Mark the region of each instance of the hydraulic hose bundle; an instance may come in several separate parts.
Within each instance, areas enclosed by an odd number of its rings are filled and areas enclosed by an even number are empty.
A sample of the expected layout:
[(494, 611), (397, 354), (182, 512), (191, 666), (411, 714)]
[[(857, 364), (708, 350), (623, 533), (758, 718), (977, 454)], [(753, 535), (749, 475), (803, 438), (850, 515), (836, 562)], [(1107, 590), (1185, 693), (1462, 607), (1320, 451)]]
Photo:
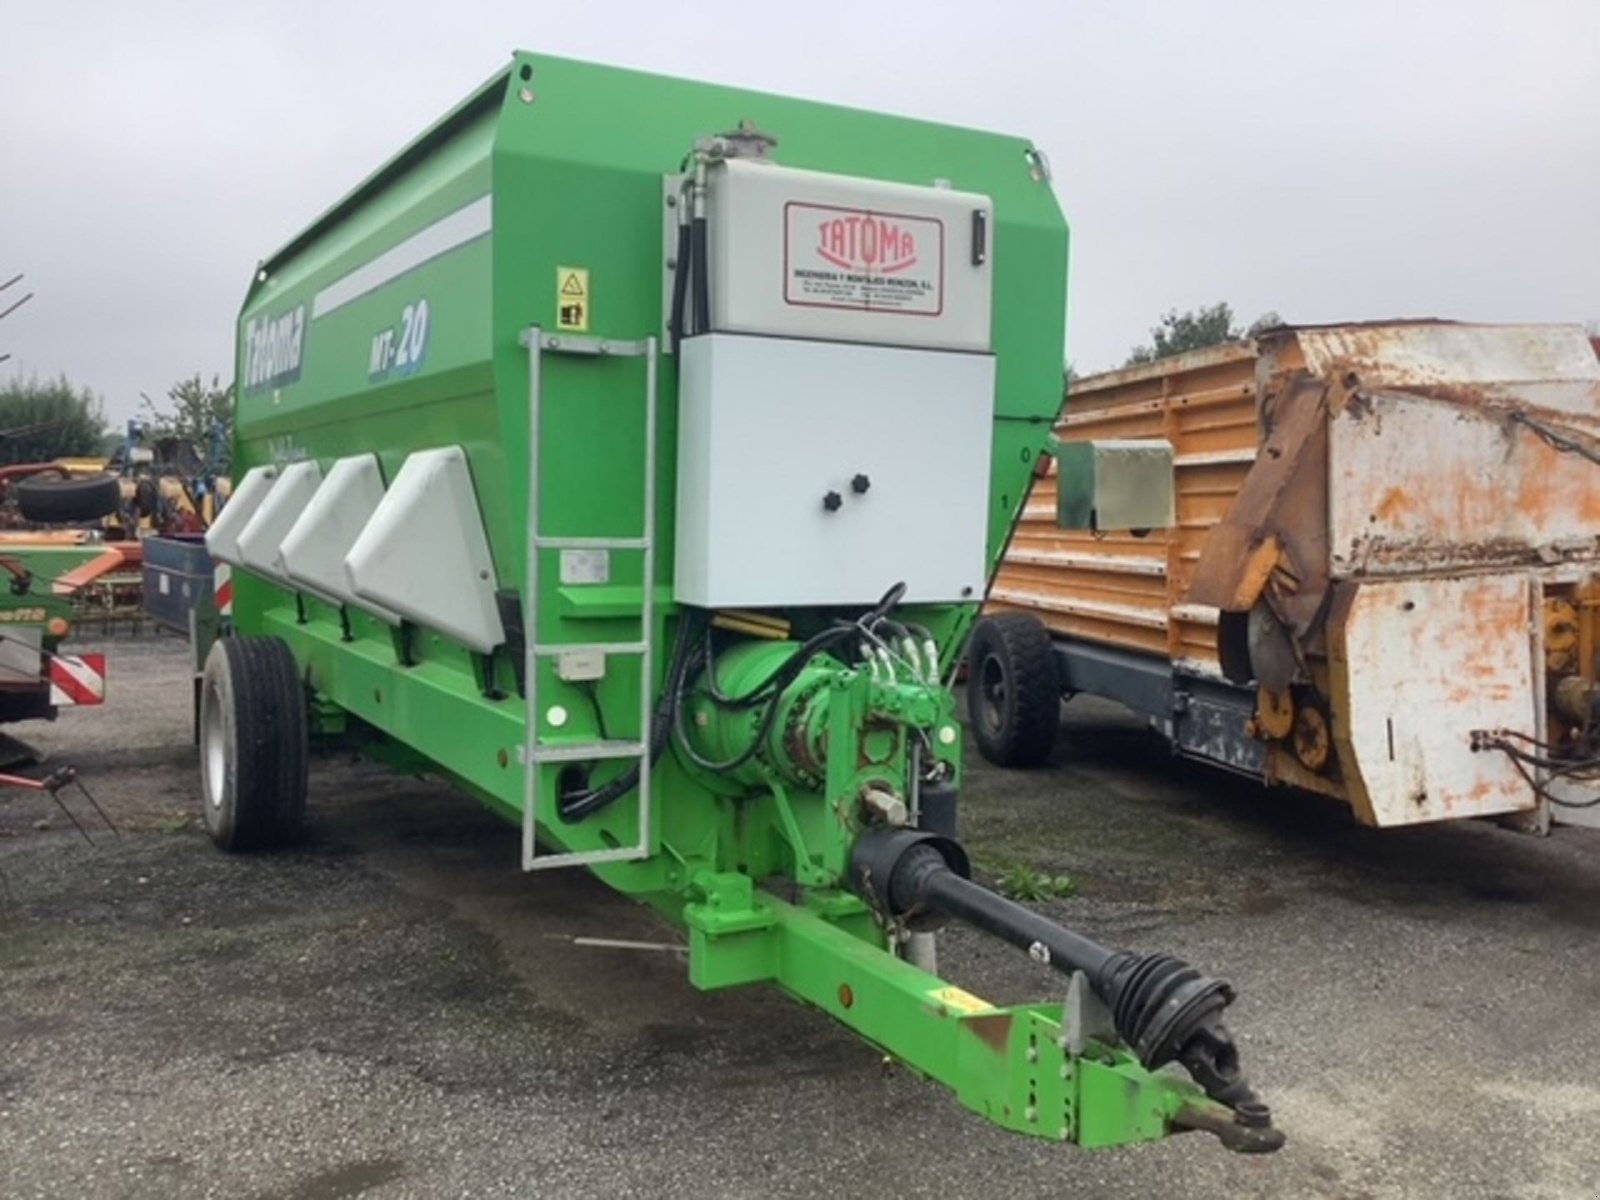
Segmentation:
[(675, 355), (683, 338), (710, 331), (711, 325), (709, 274), (708, 225), (706, 211), (706, 161), (698, 154), (694, 172), (687, 179), (677, 198), (679, 217), (669, 323), (672, 347)]
[[(904, 582), (891, 586), (873, 607), (856, 620), (839, 622), (810, 637), (762, 681), (736, 696), (724, 693), (718, 685), (709, 613), (687, 609), (680, 620), (661, 695), (652, 716), (649, 739), (652, 766), (673, 741), (684, 758), (705, 770), (721, 774), (737, 770), (757, 754), (776, 720), (780, 699), (812, 660), (826, 652), (844, 658), (854, 644), (864, 644), (889, 649), (879, 629), (886, 626), (911, 638), (911, 631), (887, 617), (905, 593)], [(727, 760), (710, 759), (696, 749), (683, 722), (690, 681), (704, 668), (705, 692), (723, 710), (763, 709), (759, 731), (737, 755)], [(568, 823), (583, 820), (629, 794), (638, 784), (640, 769), (634, 766), (594, 789), (585, 783), (564, 792), (558, 803), (559, 816)]]

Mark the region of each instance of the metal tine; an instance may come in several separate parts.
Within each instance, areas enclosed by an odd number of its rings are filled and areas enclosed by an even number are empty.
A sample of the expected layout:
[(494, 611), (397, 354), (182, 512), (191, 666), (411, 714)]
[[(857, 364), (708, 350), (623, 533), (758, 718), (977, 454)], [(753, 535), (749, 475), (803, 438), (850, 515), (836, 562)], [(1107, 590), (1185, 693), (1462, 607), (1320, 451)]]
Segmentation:
[(75, 777), (73, 781), (105, 824), (117, 838), (121, 836), (120, 828), (116, 825), (91, 792), (83, 783), (81, 778)]
[(93, 839), (59, 794), (59, 790), (46, 788), (55, 804), (69, 819), (90, 846), (95, 846)]

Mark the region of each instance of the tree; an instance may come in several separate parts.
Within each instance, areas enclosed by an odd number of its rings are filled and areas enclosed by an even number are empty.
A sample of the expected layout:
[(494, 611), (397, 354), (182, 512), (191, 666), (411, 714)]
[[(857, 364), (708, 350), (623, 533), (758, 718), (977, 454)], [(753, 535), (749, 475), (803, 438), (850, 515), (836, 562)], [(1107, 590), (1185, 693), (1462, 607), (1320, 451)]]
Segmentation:
[(212, 443), (214, 430), (220, 425), (221, 445), (231, 441), (234, 410), (234, 389), (232, 383), (223, 387), (215, 374), (208, 386), (197, 373), (176, 383), (168, 390), (166, 404), (160, 405), (142, 393), (142, 411), (153, 437), (175, 437), (191, 443), (203, 454)]
[(1271, 329), (1276, 328), (1285, 324), (1283, 318), (1274, 310), (1269, 310), (1252, 322), (1245, 332), (1245, 336), (1253, 338)]
[(104, 423), (100, 399), (88, 388), (76, 389), (63, 374), (54, 381), (42, 382), (36, 377), (15, 378), (0, 386), (0, 464), (45, 462), (64, 457), (98, 456)]
[(1129, 366), (1147, 363), (1185, 352), (1254, 336), (1285, 323), (1276, 311), (1269, 310), (1242, 330), (1235, 325), (1231, 306), (1224, 301), (1213, 305), (1180, 313), (1172, 309), (1161, 317), (1159, 326), (1151, 329), (1151, 344), (1134, 347), (1125, 364)]
[(1224, 301), (1181, 313), (1174, 309), (1161, 316), (1159, 325), (1151, 329), (1151, 343), (1137, 346), (1130, 352), (1126, 365), (1148, 363), (1188, 351), (1212, 346), (1239, 339), (1244, 334), (1235, 325), (1231, 306)]

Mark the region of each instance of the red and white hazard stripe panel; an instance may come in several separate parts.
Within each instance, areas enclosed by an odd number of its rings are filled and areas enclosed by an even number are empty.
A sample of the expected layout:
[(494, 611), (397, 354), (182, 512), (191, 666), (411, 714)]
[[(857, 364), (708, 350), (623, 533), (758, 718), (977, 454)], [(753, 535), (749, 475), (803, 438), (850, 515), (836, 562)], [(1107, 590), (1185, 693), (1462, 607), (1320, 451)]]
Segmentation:
[(219, 615), (223, 617), (232, 617), (233, 593), (232, 569), (229, 564), (218, 561), (214, 563), (214, 587), (215, 599)]
[(106, 682), (106, 659), (104, 654), (86, 654), (78, 656), (51, 656), (48, 660), (48, 674), (50, 686), (50, 703), (56, 707), (100, 705), (104, 702)]

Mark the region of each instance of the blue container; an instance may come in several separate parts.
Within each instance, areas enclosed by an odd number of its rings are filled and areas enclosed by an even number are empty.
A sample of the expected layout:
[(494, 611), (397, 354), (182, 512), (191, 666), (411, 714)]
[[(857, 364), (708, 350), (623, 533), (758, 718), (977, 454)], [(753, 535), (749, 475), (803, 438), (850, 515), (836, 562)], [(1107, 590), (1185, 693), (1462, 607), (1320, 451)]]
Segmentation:
[(213, 561), (206, 549), (203, 535), (147, 537), (143, 543), (143, 607), (148, 616), (158, 625), (187, 636), (190, 631), (190, 614), (200, 602), (214, 603)]

